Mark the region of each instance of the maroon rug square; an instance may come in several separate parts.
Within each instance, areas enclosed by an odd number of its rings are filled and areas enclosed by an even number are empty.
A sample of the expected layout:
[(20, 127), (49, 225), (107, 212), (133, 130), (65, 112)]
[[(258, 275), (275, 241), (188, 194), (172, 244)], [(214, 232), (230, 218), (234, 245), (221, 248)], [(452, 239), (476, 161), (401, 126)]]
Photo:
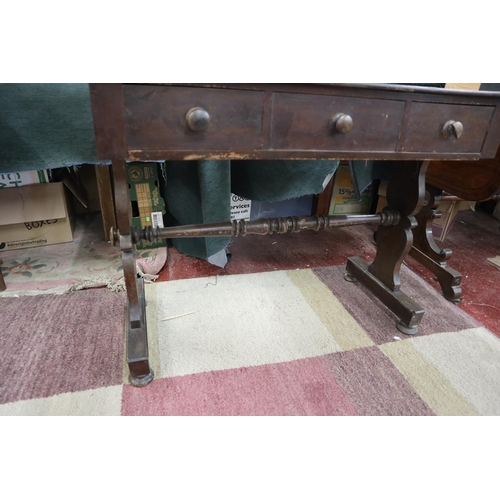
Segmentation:
[(358, 414), (368, 416), (415, 416), (434, 415), (434, 413), (415, 391), (404, 377), (386, 356), (382, 353), (377, 346), (330, 354), (324, 357), (332, 372)]
[(2, 355), (0, 366), (0, 404), (22, 400), (52, 396), (60, 393), (79, 391), (122, 383), (123, 371), (125, 308), (125, 295), (103, 290), (90, 289), (59, 296), (51, 295), (42, 295), (0, 299), (0, 311), (2, 322), (0, 333), (0, 351)]
[(208, 372), (156, 380), (144, 388), (136, 388), (128, 385), (123, 388), (122, 415), (175, 415), (179, 416), (196, 415), (242, 415), (247, 416), (270, 415), (356, 415), (355, 409), (336, 380), (324, 357), (316, 357), (281, 363)]

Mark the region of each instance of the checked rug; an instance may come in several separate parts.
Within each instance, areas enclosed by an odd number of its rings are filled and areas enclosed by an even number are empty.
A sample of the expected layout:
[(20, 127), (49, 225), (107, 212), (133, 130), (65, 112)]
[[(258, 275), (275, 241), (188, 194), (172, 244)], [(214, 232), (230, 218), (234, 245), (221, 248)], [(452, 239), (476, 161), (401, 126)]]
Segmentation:
[(343, 280), (344, 266), (191, 279), (148, 284), (146, 290), (151, 362), (156, 379), (144, 389), (128, 385), (124, 353), (125, 294), (102, 289), (83, 290), (61, 295), (45, 295), (0, 298), (2, 325), (0, 332), (0, 415), (416, 415), (500, 415), (500, 340), (458, 307), (448, 302), (411, 270), (402, 268), (403, 290), (427, 310), (417, 336), (406, 336), (395, 329), (395, 317), (361, 285)]

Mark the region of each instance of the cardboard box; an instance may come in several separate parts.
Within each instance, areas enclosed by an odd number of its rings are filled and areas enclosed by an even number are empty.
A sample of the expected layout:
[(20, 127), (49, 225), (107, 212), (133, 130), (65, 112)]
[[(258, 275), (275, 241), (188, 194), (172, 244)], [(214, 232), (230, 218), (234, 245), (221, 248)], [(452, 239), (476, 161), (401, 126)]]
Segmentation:
[(69, 210), (63, 183), (48, 183), (46, 184), (35, 184), (12, 189), (3, 189), (0, 196), (0, 252), (9, 250), (27, 248), (69, 242), (73, 241), (73, 220)]
[(363, 192), (358, 199), (356, 191), (352, 183), (349, 165), (340, 164), (335, 173), (334, 182), (329, 211), (329, 215), (349, 215), (368, 214), (370, 210), (372, 199), (372, 188), (370, 187)]
[(48, 177), (47, 170), (35, 170), (31, 171), (8, 173), (0, 173), (0, 189), (6, 188), (17, 187), (36, 184), (43, 183), (48, 183)]
[(387, 200), (386, 198), (388, 182), (382, 180), (379, 185), (378, 192), (377, 206), (375, 212), (378, 213), (382, 211), (387, 205)]
[(468, 90), (472, 91), (476, 91), (480, 89), (481, 85), (481, 83), (446, 83), (444, 88), (451, 89)]

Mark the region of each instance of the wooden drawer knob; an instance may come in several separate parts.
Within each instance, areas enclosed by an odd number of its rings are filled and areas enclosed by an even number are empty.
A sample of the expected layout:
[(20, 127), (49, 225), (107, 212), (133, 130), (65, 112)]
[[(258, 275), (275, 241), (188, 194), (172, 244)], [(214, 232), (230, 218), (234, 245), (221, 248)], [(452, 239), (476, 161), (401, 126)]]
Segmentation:
[(345, 134), (351, 130), (353, 126), (353, 121), (351, 116), (347, 114), (343, 113), (338, 113), (333, 116), (331, 123), (334, 129), (339, 133)]
[(189, 110), (186, 116), (186, 121), (189, 128), (194, 131), (204, 131), (208, 129), (210, 122), (210, 115), (204, 108), (196, 107)]
[(453, 137), (457, 139), (462, 135), (463, 131), (463, 125), (461, 122), (457, 121), (449, 120), (444, 125), (442, 131), (443, 137), (448, 138)]

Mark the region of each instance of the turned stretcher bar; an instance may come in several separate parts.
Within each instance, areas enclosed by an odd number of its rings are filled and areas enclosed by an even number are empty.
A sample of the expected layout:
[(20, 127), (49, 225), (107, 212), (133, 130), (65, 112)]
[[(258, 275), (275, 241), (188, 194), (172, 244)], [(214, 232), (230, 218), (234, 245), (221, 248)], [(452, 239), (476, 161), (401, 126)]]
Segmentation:
[[(316, 231), (338, 227), (372, 223), (385, 226), (398, 224), (400, 220), (400, 214), (396, 211), (387, 210), (376, 214), (366, 215), (316, 215), (309, 217), (303, 217), (265, 218), (252, 221), (239, 220), (224, 222), (189, 225), (163, 228), (147, 226), (143, 228), (131, 227), (132, 241), (135, 245), (142, 240), (158, 242), (162, 239), (176, 238), (244, 236), (248, 234), (265, 235), (291, 233), (306, 230)], [(111, 227), (110, 240), (114, 245), (120, 242), (120, 233)]]

